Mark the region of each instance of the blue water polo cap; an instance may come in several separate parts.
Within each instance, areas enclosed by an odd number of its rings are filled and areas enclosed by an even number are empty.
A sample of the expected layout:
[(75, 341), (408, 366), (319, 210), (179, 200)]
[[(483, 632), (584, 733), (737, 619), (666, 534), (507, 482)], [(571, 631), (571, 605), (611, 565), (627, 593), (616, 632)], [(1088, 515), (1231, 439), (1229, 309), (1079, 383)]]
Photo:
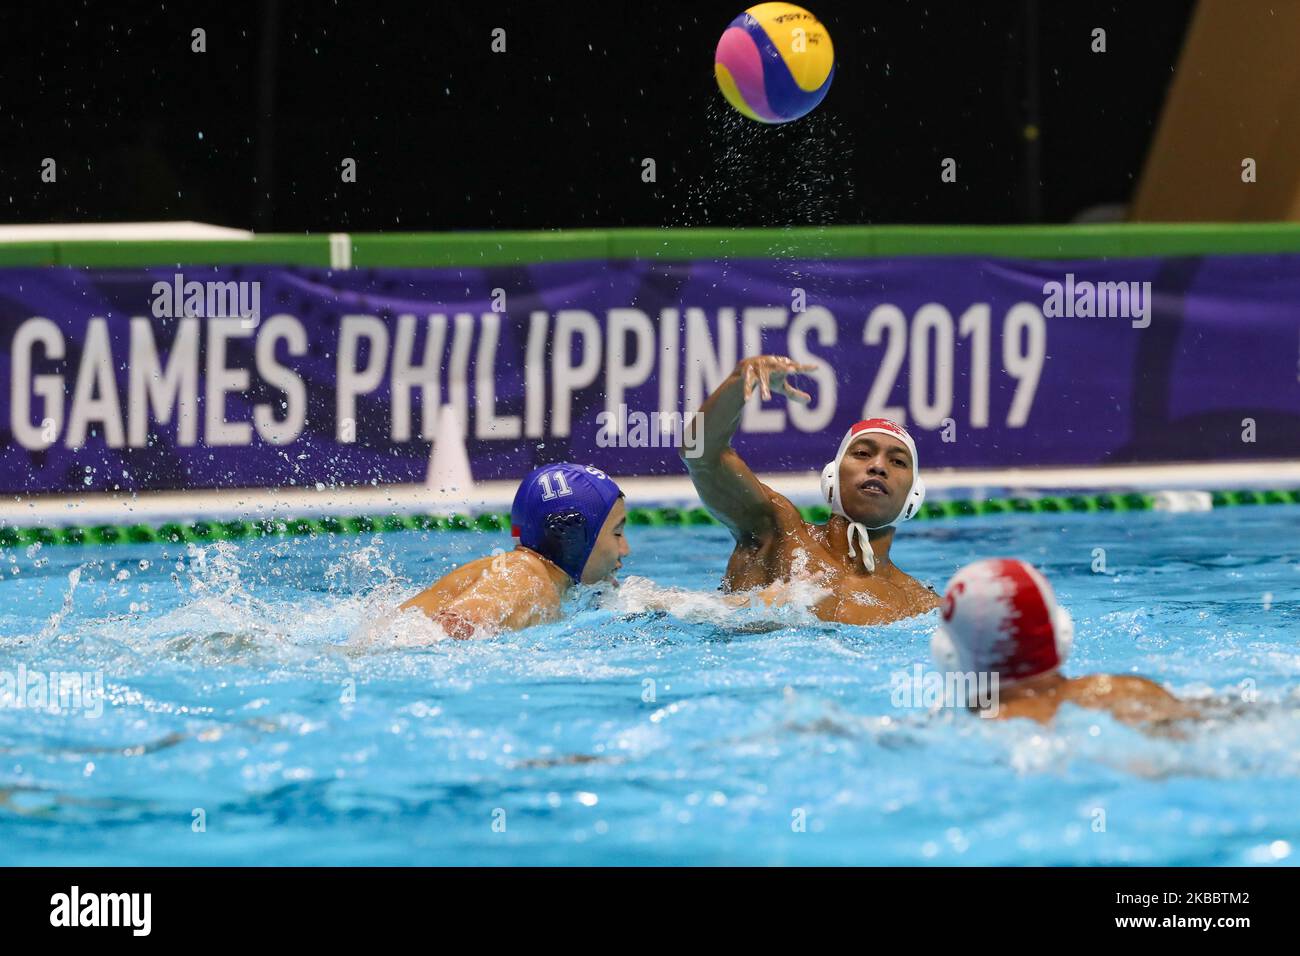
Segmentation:
[(602, 471), (591, 466), (563, 462), (540, 466), (522, 480), (511, 509), (512, 533), (521, 544), (554, 563), (576, 581), (581, 581), (582, 572), (608, 515), (622, 493), (617, 484)]

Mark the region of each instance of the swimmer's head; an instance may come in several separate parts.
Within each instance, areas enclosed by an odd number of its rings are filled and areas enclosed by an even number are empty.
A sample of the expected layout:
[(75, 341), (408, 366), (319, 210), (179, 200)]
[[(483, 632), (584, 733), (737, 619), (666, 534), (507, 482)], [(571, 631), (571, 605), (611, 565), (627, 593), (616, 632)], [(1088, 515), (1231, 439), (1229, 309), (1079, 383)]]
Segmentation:
[(858, 422), (845, 434), (835, 458), (822, 472), (822, 491), (833, 512), (872, 530), (895, 525), (914, 516), (920, 509), (924, 499), (924, 484), (919, 474), (919, 465), (914, 441), (904, 428), (890, 420), (877, 418)]
[(512, 506), (512, 532), (522, 546), (534, 551), (558, 566), (577, 583), (593, 583), (609, 578), (618, 568), (629, 551), (623, 532), (626, 516), (622, 493), (615, 482), (597, 468), (569, 463), (557, 463), (539, 467), (522, 480)]
[(997, 673), (1000, 685), (1005, 686), (1055, 671), (1066, 661), (1072, 644), (1073, 626), (1069, 612), (1058, 606), (1051, 586), (1037, 570), (1025, 562), (1013, 559), (985, 559), (963, 567), (949, 582), (941, 608), (943, 621), (932, 638), (931, 649), (938, 670), (966, 673)]

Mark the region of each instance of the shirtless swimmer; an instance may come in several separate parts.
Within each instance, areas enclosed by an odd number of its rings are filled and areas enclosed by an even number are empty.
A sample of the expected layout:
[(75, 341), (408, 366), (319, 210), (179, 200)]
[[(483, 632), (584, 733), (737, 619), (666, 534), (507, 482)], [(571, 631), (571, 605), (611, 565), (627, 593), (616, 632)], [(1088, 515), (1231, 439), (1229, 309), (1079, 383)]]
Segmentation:
[(419, 608), (453, 638), (486, 637), (504, 630), (515, 630), (559, 618), (563, 598), (576, 585), (610, 580), (630, 552), (624, 533), (626, 510), (621, 490), (611, 478), (594, 466), (559, 463), (539, 467), (522, 481), (512, 507), (512, 531), (519, 543), (512, 551), (480, 558), (456, 569), (402, 605), (402, 609)]
[(827, 524), (808, 523), (790, 501), (759, 481), (730, 443), (738, 427), (745, 402), (758, 390), (766, 401), (775, 391), (803, 404), (811, 397), (791, 384), (787, 376), (813, 369), (782, 356), (762, 356), (744, 359), (703, 404), (699, 412), (697, 458), (681, 452), (696, 489), (706, 507), (731, 531), (735, 544), (723, 581), (724, 590), (734, 592), (765, 588), (796, 576), (811, 578), (829, 593), (811, 608), (823, 620), (852, 624), (882, 624), (934, 610), (939, 604), (936, 594), (893, 564), (890, 554), (896, 525), (916, 515), (924, 499), (924, 485), (919, 474), (915, 444), (904, 428), (884, 418), (857, 422), (842, 439), (836, 458), (823, 469), (822, 491), (833, 513)]
[(1029, 718), (1044, 724), (1050, 722), (1064, 703), (1110, 712), (1117, 720), (1132, 725), (1149, 725), (1197, 716), (1198, 711), (1151, 680), (1135, 675), (1094, 674), (1069, 679), (1060, 672), (1073, 644), (1073, 624), (1068, 611), (1058, 605), (1051, 586), (1035, 568), (1016, 559), (987, 559), (965, 566), (949, 582), (942, 605), (942, 622), (931, 640), (932, 655), (939, 671), (971, 675), (996, 674), (997, 699), (982, 715), (999, 718)]

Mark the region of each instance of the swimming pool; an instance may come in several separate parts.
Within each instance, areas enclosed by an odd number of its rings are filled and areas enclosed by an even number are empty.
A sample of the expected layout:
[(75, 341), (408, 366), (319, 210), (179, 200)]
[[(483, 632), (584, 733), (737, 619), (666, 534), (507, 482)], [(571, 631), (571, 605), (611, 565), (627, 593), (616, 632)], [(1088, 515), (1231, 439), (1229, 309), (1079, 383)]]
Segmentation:
[(636, 610), (650, 586), (706, 591), (718, 582), (730, 541), (720, 527), (632, 528), (619, 609), (583, 609), (569, 621), (483, 642), (348, 649), (349, 636), (459, 561), (511, 543), (506, 533), (413, 532), (168, 546), (29, 547), (0, 551), (0, 670), (103, 672), (102, 715), (0, 709), (0, 862), (8, 864), (1293, 864), (1300, 856), (1300, 646), (1300, 507), (1281, 506), (1188, 514), (1002, 515), (908, 525), (894, 548), (899, 565), (939, 588), (961, 563), (1007, 553), (1040, 565), (1078, 622), (1070, 672), (1143, 672), (1187, 696), (1215, 696), (1236, 713), (1191, 729), (1184, 739), (1146, 737), (1094, 712), (1067, 709), (1053, 728), (894, 705), (894, 675), (926, 660), (935, 615), (873, 630), (825, 624), (791, 611), (726, 613), (710, 595), (681, 596), (677, 616)]

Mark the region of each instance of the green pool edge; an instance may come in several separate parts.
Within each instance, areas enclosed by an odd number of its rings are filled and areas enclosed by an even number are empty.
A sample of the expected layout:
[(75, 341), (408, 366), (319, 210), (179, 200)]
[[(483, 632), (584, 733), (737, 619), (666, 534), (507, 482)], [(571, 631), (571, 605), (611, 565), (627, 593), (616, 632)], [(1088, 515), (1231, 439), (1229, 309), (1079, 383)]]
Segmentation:
[[(355, 535), (401, 531), (501, 531), (510, 529), (510, 517), (506, 513), (486, 512), (473, 515), (402, 514), (285, 518), (246, 520), (119, 524), (69, 525), (60, 527), (0, 525), (0, 548), (26, 547), (34, 544), (53, 545), (176, 543), (336, 534)], [(1154, 509), (1155, 495), (1133, 492), (1082, 495), (943, 500), (926, 503), (914, 520), (929, 520), (1011, 513), (1067, 513), (1144, 511)], [(718, 521), (704, 508), (629, 508), (628, 523), (639, 526), (715, 525)], [(1216, 491), (1210, 493), (1214, 508), (1300, 503), (1300, 489)], [(799, 508), (806, 521), (823, 522), (831, 513), (826, 506), (816, 505)]]

